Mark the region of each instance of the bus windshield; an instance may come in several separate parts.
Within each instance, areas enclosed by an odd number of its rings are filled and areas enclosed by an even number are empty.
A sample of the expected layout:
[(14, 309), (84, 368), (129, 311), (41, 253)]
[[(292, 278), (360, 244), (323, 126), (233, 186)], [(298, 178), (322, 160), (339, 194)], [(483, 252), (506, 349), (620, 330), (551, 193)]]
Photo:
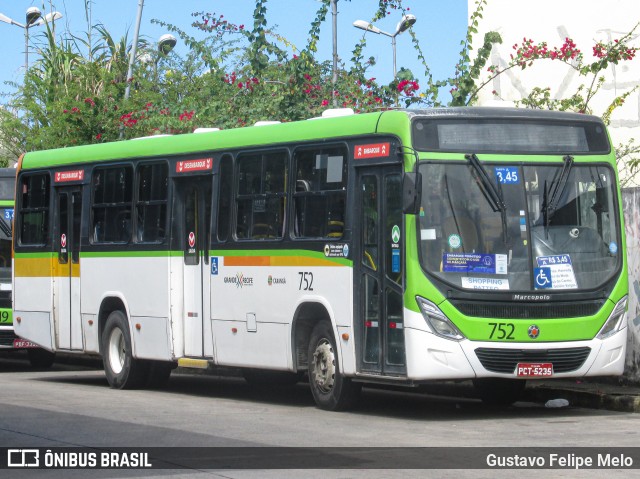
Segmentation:
[[(565, 164), (482, 164), (442, 162), (422, 163), (419, 168), (422, 175), (422, 201), (419, 216), (421, 262), (424, 269), (441, 281), (465, 290), (500, 290), (523, 291), (587, 290), (599, 287), (612, 277), (618, 269), (620, 240), (616, 220), (617, 208), (614, 171), (607, 165), (576, 164), (571, 157), (565, 157)], [(478, 167), (487, 174), (483, 182)]]

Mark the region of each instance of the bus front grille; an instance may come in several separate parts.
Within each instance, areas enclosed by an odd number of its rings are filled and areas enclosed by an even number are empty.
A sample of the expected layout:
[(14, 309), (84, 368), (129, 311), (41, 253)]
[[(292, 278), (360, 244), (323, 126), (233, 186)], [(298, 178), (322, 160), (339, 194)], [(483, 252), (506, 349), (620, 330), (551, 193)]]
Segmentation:
[(542, 350), (483, 348), (477, 348), (475, 352), (483, 367), (489, 371), (499, 373), (506, 373), (510, 374), (514, 372), (518, 363), (553, 363), (553, 373), (561, 373), (575, 371), (581, 367), (589, 355), (591, 348), (587, 347), (578, 347), (576, 348), (569, 348)]
[(472, 301), (451, 300), (451, 304), (458, 310), (466, 316), (486, 318), (517, 319), (543, 319), (566, 318), (589, 316), (595, 315), (603, 306), (605, 300), (571, 302), (526, 303), (526, 305), (521, 303), (499, 303)]

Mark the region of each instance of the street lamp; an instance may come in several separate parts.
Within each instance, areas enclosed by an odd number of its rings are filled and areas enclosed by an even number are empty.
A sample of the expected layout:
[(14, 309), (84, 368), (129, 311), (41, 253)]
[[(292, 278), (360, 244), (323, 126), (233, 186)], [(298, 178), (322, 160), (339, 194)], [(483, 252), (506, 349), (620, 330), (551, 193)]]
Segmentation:
[(157, 67), (160, 60), (161, 56), (165, 56), (172, 51), (175, 46), (177, 42), (176, 38), (170, 34), (163, 34), (159, 39), (157, 45), (157, 49), (158, 53), (155, 57), (154, 64), (154, 78), (156, 83), (158, 82), (158, 78)]
[(138, 57), (138, 60), (143, 64), (158, 63), (161, 55), (166, 56), (169, 52), (173, 50), (177, 42), (176, 38), (170, 34), (165, 34), (160, 37), (157, 43), (157, 54), (153, 55), (150, 53), (148, 51)]
[(158, 52), (166, 56), (175, 46), (177, 42), (176, 38), (170, 34), (164, 34), (159, 38), (158, 43)]
[(393, 70), (394, 80), (396, 77), (396, 36), (402, 33), (411, 27), (416, 21), (416, 16), (409, 14), (407, 14), (402, 17), (401, 21), (397, 24), (395, 33), (391, 34), (380, 29), (368, 22), (361, 20), (356, 20), (353, 24), (354, 27), (377, 34), (381, 34), (389, 37), (392, 39), (393, 59)]
[(47, 14), (43, 17), (40, 10), (36, 7), (31, 7), (26, 10), (25, 19), (26, 20), (24, 25), (12, 19), (1, 13), (0, 14), (0, 21), (23, 28), (25, 31), (25, 75), (28, 68), (28, 52), (29, 30), (30, 28), (52, 22), (63, 17), (60, 12), (52, 12)]

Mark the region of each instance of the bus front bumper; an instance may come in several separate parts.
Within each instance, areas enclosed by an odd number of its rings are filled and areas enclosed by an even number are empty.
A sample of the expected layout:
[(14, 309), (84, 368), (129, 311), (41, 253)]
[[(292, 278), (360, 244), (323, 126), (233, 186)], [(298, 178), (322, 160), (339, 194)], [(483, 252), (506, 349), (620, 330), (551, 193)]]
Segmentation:
[[(490, 377), (533, 379), (565, 378), (591, 376), (613, 376), (623, 374), (625, 362), (628, 327), (603, 340), (595, 339), (582, 341), (531, 343), (495, 342), (471, 341), (466, 339), (459, 341), (449, 340), (422, 329), (407, 327), (405, 333), (407, 364), (407, 379), (414, 381), (481, 378)], [(538, 376), (525, 375), (518, 366), (532, 364), (544, 365), (553, 364), (552, 375)]]

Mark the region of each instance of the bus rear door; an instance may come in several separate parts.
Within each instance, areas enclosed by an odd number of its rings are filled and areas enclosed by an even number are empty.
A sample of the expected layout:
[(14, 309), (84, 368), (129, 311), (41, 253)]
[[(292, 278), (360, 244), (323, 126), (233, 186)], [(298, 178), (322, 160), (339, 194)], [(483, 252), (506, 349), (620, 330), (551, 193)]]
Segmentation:
[(173, 204), (173, 221), (179, 223), (174, 229), (180, 237), (174, 243), (183, 248), (183, 278), (182, 291), (183, 295), (184, 355), (196, 358), (213, 355), (212, 345), (205, 345), (205, 338), (212, 338), (210, 322), (204, 320), (210, 316), (210, 306), (208, 296), (210, 277), (209, 243), (210, 239), (212, 184), (211, 167), (212, 159), (178, 161), (178, 173), (182, 162), (183, 171), (193, 165), (193, 169), (200, 169), (200, 162), (205, 162), (207, 174), (195, 176), (191, 174), (177, 177), (175, 181), (175, 196)]
[(80, 232), (82, 201), (82, 186), (66, 186), (56, 188), (56, 203), (54, 232), (57, 232), (54, 242), (57, 254), (53, 261), (57, 269), (54, 276), (54, 320), (56, 327), (56, 348), (63, 350), (83, 350), (83, 342), (80, 309)]

